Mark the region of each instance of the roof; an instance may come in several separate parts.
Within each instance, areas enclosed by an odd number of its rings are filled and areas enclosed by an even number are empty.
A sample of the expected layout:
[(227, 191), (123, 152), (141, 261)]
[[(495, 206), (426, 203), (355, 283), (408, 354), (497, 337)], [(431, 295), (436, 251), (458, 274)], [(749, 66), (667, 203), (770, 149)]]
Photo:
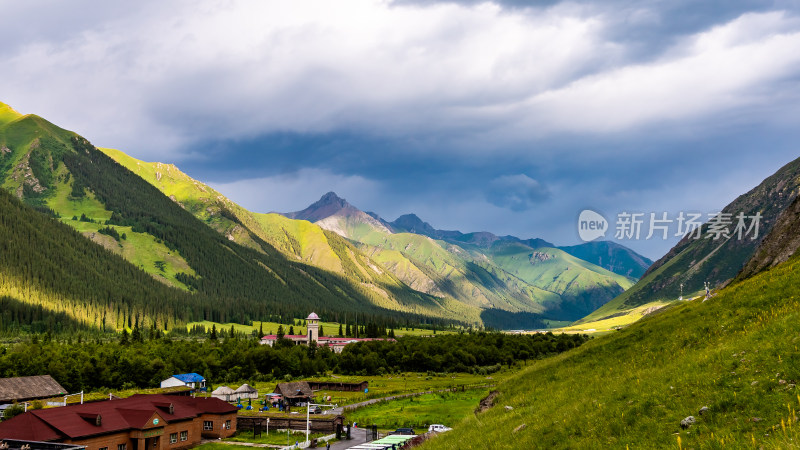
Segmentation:
[(182, 374), (173, 375), (172, 377), (176, 378), (181, 381), (185, 383), (195, 382), (199, 382), (206, 381), (202, 375), (195, 373), (186, 373)]
[(309, 383), (305, 381), (298, 381), (300, 382), (278, 383), (274, 391), (274, 392), (282, 395), (286, 398), (301, 398), (313, 396)]
[[(307, 339), (308, 335), (284, 335), (284, 338), (289, 339)], [(264, 340), (275, 340), (278, 338), (276, 334), (272, 334), (270, 335), (266, 335), (261, 338)]]
[(236, 392), (231, 388), (227, 386), (219, 386), (219, 387), (215, 389), (212, 391), (212, 395), (215, 394), (232, 394)]
[(318, 320), (320, 319), (318, 315), (316, 313), (312, 312), (307, 318), (306, 320)]
[(8, 378), (0, 378), (0, 401), (6, 402), (16, 400), (21, 401), (31, 399), (52, 397), (68, 393), (64, 388), (49, 375), (39, 375), (37, 376), (32, 376)]
[(257, 390), (246, 383), (245, 383), (235, 390), (236, 393), (247, 393), (258, 392)]
[(30, 411), (0, 423), (0, 439), (7, 438), (47, 441), (52, 440), (75, 439), (142, 428), (151, 423), (154, 417), (169, 423), (191, 419), (203, 414), (224, 414), (237, 412), (235, 407), (217, 398), (197, 398), (173, 396), (158, 394), (140, 394), (126, 398)]

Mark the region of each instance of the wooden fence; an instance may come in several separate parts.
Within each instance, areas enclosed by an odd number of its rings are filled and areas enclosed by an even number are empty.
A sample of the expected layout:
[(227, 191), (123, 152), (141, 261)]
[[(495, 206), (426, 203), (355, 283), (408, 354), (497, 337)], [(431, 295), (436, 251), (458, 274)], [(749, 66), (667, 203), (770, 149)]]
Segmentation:
[[(257, 428), (263, 431), (267, 430), (267, 419), (269, 419), (269, 429), (274, 430), (281, 429), (302, 430), (306, 430), (306, 418), (299, 415), (296, 417), (288, 417), (284, 416), (270, 417), (237, 416), (237, 430), (253, 430)], [(311, 432), (321, 432), (332, 433), (336, 432), (337, 426), (344, 424), (344, 417), (339, 415), (326, 417), (312, 416), (309, 419)]]

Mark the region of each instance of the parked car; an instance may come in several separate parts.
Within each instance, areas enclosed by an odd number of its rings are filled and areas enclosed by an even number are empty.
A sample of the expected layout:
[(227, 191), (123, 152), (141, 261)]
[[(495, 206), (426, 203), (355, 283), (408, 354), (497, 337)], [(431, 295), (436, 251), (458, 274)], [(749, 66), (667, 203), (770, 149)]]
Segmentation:
[(416, 434), (412, 428), (398, 428), (397, 430), (390, 434), (399, 435), (414, 435)]
[(445, 425), (439, 424), (431, 424), (428, 429), (429, 432), (443, 432), (452, 430), (452, 428), (444, 426)]
[(309, 413), (312, 414), (322, 414), (322, 411), (321, 407), (317, 406), (312, 406), (311, 408), (310, 406)]

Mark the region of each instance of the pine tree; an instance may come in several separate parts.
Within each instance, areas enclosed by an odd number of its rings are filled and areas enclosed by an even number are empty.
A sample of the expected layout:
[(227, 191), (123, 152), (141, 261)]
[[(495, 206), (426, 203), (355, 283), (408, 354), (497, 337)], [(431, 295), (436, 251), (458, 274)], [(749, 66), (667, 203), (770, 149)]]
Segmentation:
[(131, 336), (131, 340), (135, 343), (139, 343), (143, 342), (143, 340), (141, 332), (138, 325), (138, 316), (137, 318), (137, 322), (134, 327)]
[(259, 333), (259, 339), (264, 336), (263, 327), (263, 322), (260, 322)]
[(320, 326), (319, 329), (319, 337), (323, 337), (324, 335), (324, 330), (322, 326)]
[(295, 334), (294, 331), (293, 325), (290, 325), (288, 333), (289, 335), (293, 335)]
[(278, 340), (283, 339), (285, 335), (283, 327), (280, 323), (277, 330), (277, 338)]
[(121, 345), (128, 345), (129, 343), (129, 335), (127, 329), (123, 328), (119, 341)]
[(217, 340), (217, 333), (215, 324), (211, 326), (213, 327), (212, 328), (210, 336), (210, 340), (215, 341)]
[(339, 324), (338, 338), (339, 337), (343, 337), (343, 331), (342, 324)]

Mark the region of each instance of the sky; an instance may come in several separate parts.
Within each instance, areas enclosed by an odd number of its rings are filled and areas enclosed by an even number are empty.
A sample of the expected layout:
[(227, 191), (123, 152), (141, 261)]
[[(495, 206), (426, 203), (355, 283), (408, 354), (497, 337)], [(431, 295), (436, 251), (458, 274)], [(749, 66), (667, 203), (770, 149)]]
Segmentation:
[[(358, 207), (390, 220), (412, 212), (437, 228), (542, 238), (563, 246), (580, 243), (576, 219), (588, 208), (608, 218), (611, 239), (620, 213), (666, 214), (672, 219), (685, 210), (711, 215), (798, 156), (800, 129), (800, 1), (591, 0), (523, 2), (438, 1), (434, 0), (150, 1), (129, 2), (35, 0), (0, 4), (0, 100), (23, 113), (35, 113), (90, 140), (96, 146), (116, 148), (142, 160), (172, 163), (249, 209), (260, 212), (301, 210), (331, 190)], [(647, 222), (640, 238), (619, 241), (655, 260), (677, 242), (677, 237), (645, 239)]]

